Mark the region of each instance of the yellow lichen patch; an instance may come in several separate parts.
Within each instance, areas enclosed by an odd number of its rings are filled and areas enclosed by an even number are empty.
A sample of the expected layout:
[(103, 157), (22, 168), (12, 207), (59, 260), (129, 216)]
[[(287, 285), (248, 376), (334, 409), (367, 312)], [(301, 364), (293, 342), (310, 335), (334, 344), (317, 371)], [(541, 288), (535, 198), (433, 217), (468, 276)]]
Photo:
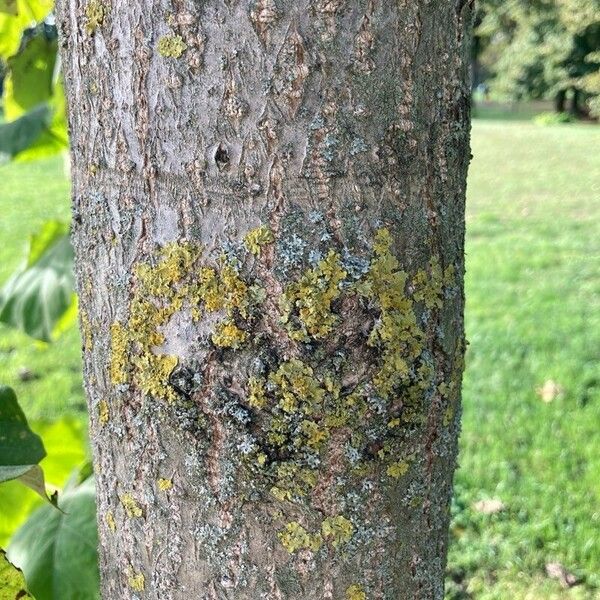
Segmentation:
[(119, 496), (120, 501), (128, 517), (133, 518), (138, 518), (143, 516), (143, 511), (131, 493), (127, 492)]
[(165, 355), (156, 355), (149, 352), (145, 352), (132, 360), (136, 369), (135, 378), (135, 383), (142, 392), (150, 396), (172, 402), (176, 399), (176, 394), (169, 382), (169, 378), (178, 363), (177, 357)]
[(108, 511), (105, 516), (105, 521), (108, 527), (111, 532), (115, 532), (116, 530), (116, 523), (113, 512), (112, 511)]
[[(175, 401), (176, 394), (169, 382), (169, 377), (179, 361), (175, 356), (156, 355), (154, 348), (163, 344), (166, 340), (159, 328), (166, 325), (171, 317), (183, 307), (183, 299), (188, 296), (188, 290), (182, 283), (192, 273), (194, 264), (202, 254), (199, 247), (187, 242), (166, 244), (159, 252), (156, 264), (143, 263), (136, 266), (134, 270), (136, 278), (136, 293), (130, 304), (127, 328), (118, 323), (113, 324), (111, 329), (112, 337), (111, 360), (111, 378), (114, 383), (125, 383), (130, 379), (129, 368), (133, 370), (133, 380), (143, 393), (169, 401)], [(133, 355), (132, 360), (128, 358), (130, 351)]]
[(134, 591), (143, 592), (145, 588), (145, 576), (141, 573), (137, 573), (130, 569), (129, 569), (127, 573), (127, 583), (130, 588)]
[(237, 312), (246, 319), (250, 302), (250, 291), (247, 285), (240, 277), (235, 267), (222, 256), (220, 271), (216, 270), (210, 267), (203, 267), (200, 271), (199, 281), (191, 291), (198, 304), (204, 304), (205, 311), (216, 312), (225, 309), (230, 318)]
[(177, 35), (163, 35), (158, 42), (157, 49), (160, 55), (169, 58), (180, 58), (187, 48), (188, 47), (181, 36)]
[[(325, 259), (319, 262), (316, 267), (305, 272), (299, 281), (290, 285), (285, 291), (280, 301), (280, 305), (283, 315), (283, 321), (287, 328), (291, 338), (298, 341), (306, 341), (311, 337), (318, 339), (326, 337), (331, 331), (337, 319), (331, 308), (332, 302), (341, 295), (340, 284), (348, 274), (342, 269), (340, 256), (335, 251), (331, 250)], [(301, 326), (299, 329), (290, 319), (297, 315)]]
[(145, 297), (141, 291), (132, 301), (130, 307), (130, 314), (128, 322), (128, 329), (130, 340), (138, 342), (142, 346), (148, 348), (162, 345), (165, 340), (164, 335), (157, 329), (166, 324), (173, 313), (173, 309), (158, 306), (156, 302)]
[[(282, 446), (286, 443), (289, 432), (289, 425), (279, 416), (274, 416), (270, 422), (270, 427), (267, 435), (267, 439), (270, 444), (274, 446)], [(281, 402), (277, 405), (281, 407)]]
[(379, 395), (387, 399), (397, 385), (408, 384), (412, 362), (422, 353), (424, 345), (424, 334), (417, 324), (412, 302), (406, 293), (407, 274), (400, 270), (398, 261), (391, 251), (391, 233), (385, 228), (377, 232), (374, 244), (374, 255), (366, 280), (358, 286), (358, 292), (378, 304), (381, 310), (380, 318), (371, 332), (369, 339), (369, 345), (381, 348), (381, 363), (379, 371), (373, 376), (373, 383)]
[(86, 5), (84, 10), (85, 14), (85, 30), (88, 35), (92, 35), (98, 27), (102, 25), (108, 12), (108, 6), (97, 0), (90, 0)]
[(455, 269), (453, 265), (448, 266), (443, 272), (438, 256), (436, 256), (429, 261), (428, 268), (418, 271), (415, 276), (412, 283), (415, 290), (414, 297), (415, 301), (419, 302), (423, 302), (428, 309), (440, 309), (443, 305), (443, 293), (444, 287), (449, 287), (455, 283)]
[(173, 486), (172, 479), (160, 478), (157, 480), (157, 484), (160, 491), (166, 491), (171, 490)]
[(330, 540), (334, 547), (338, 547), (341, 545), (350, 541), (354, 533), (354, 527), (351, 521), (350, 521), (342, 515), (338, 515), (338, 516), (326, 518), (322, 523), (321, 529), (324, 538)]
[(367, 596), (362, 586), (358, 584), (352, 584), (346, 591), (346, 600), (366, 600)]
[(283, 489), (277, 486), (273, 486), (270, 490), (271, 495), (281, 502), (288, 501), (292, 501), (292, 494), (289, 490)]
[(263, 225), (248, 232), (245, 237), (244, 240), (245, 245), (249, 252), (250, 252), (256, 256), (260, 256), (262, 246), (273, 243), (274, 239), (273, 233), (268, 226)]
[(409, 466), (408, 462), (404, 461), (398, 461), (394, 462), (388, 466), (386, 471), (389, 476), (397, 479), (403, 476), (408, 472)]
[(450, 288), (456, 285), (456, 269), (454, 265), (449, 265), (444, 269), (443, 284), (445, 288)]
[(267, 455), (263, 453), (259, 453), (256, 457), (256, 461), (259, 466), (262, 467), (266, 464), (267, 459)]
[(88, 315), (85, 311), (81, 310), (80, 313), (81, 331), (82, 337), (84, 344), (84, 349), (88, 352), (92, 350), (93, 343), (92, 330), (90, 321)]
[(138, 285), (142, 293), (164, 299), (172, 298), (174, 285), (182, 281), (190, 272), (193, 265), (199, 257), (201, 252), (199, 247), (188, 242), (171, 242), (160, 249), (158, 262), (155, 266), (143, 263), (136, 266), (135, 271)]
[(225, 348), (232, 348), (236, 349), (241, 347), (247, 338), (247, 333), (241, 329), (231, 320), (227, 320), (218, 324), (214, 332), (211, 337), (213, 343), (217, 346)]
[(302, 412), (308, 415), (313, 413), (316, 406), (322, 402), (326, 392), (316, 378), (313, 369), (298, 359), (292, 359), (281, 364), (276, 372), (271, 374), (269, 378), (271, 382), (277, 386), (277, 394), (280, 399), (279, 405), (288, 413), (294, 412), (302, 405)]
[(311, 534), (303, 527), (298, 522), (294, 521), (287, 524), (282, 531), (278, 532), (278, 536), (283, 546), (290, 554), (302, 549), (308, 549), (314, 552), (318, 551), (322, 544), (322, 538), (319, 533)]
[(328, 406), (328, 409), (324, 416), (323, 422), (327, 428), (337, 428), (346, 426), (352, 421), (362, 418), (367, 411), (367, 406), (359, 390), (358, 390), (345, 397), (339, 395), (339, 389), (334, 389), (332, 393), (332, 399)]
[(305, 497), (316, 486), (318, 472), (312, 469), (299, 467), (293, 463), (282, 463), (277, 468), (275, 485), (271, 488), (270, 493), (280, 501), (291, 501), (296, 497)]
[(252, 408), (261, 409), (265, 408), (267, 404), (267, 400), (265, 392), (265, 386), (263, 380), (255, 377), (251, 377), (248, 382), (248, 403)]
[(129, 378), (128, 369), (129, 369), (128, 358), (128, 336), (126, 331), (122, 324), (116, 321), (110, 327), (111, 342), (110, 363), (109, 367), (111, 382), (116, 385), (127, 383)]
[(306, 445), (316, 450), (320, 449), (329, 437), (329, 433), (325, 428), (321, 427), (313, 421), (307, 420), (302, 420), (301, 427), (302, 432), (306, 438)]
[[(218, 270), (204, 266), (199, 269), (199, 278), (197, 264), (202, 254), (201, 246), (188, 242), (172, 242), (160, 249), (155, 260), (138, 264), (134, 270), (136, 287), (134, 296), (130, 304), (127, 328), (119, 324), (114, 327), (114, 345), (111, 357), (111, 370), (114, 382), (125, 382), (130, 378), (144, 394), (172, 402), (178, 396), (168, 380), (178, 362), (178, 357), (158, 354), (156, 349), (167, 341), (161, 328), (166, 326), (176, 313), (184, 309), (189, 310), (196, 321), (201, 318), (203, 309), (209, 312), (225, 310), (228, 318), (218, 324), (211, 338), (216, 345), (226, 348), (239, 348), (246, 340), (248, 334), (235, 323), (234, 319), (246, 318), (250, 304), (248, 287), (232, 264), (223, 256)], [(129, 364), (125, 362), (130, 352), (133, 356)]]
[(199, 302), (203, 302), (207, 311), (212, 312), (220, 310), (223, 308), (223, 299), (220, 292), (218, 278), (215, 269), (208, 267), (204, 267), (200, 269), (198, 288), (197, 286), (196, 294)]
[(109, 403), (105, 400), (100, 400), (98, 404), (98, 417), (99, 421), (102, 426), (106, 425), (109, 421), (110, 417)]
[(248, 287), (244, 281), (240, 278), (238, 272), (229, 262), (225, 262), (222, 267), (220, 275), (220, 291), (223, 295), (224, 305), (230, 316), (236, 308), (243, 318), (247, 317), (248, 301)]
[(449, 405), (445, 410), (443, 416), (443, 425), (444, 427), (448, 427), (454, 418), (455, 410), (453, 405)]
[(453, 392), (454, 386), (454, 382), (450, 381), (452, 382), (446, 383), (448, 382), (442, 382), (442, 383), (438, 385), (438, 391), (442, 397), (443, 398), (447, 398), (451, 396)]

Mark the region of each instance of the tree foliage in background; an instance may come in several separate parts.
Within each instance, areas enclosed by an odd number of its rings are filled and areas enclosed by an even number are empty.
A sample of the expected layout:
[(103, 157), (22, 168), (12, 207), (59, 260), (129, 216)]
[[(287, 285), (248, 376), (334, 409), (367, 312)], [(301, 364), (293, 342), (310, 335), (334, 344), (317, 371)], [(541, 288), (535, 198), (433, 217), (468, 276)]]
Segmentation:
[(39, 158), (66, 149), (68, 140), (64, 97), (57, 58), (57, 32), (52, 13), (53, 0), (0, 0), (0, 61), (4, 75), (1, 101), (5, 122), (0, 127), (0, 162), (16, 157), (23, 159)]
[(565, 110), (567, 94), (572, 94), (571, 111), (580, 114), (590, 111), (600, 116), (600, 0), (480, 0), (479, 5), (476, 51), (478, 60), (483, 69), (492, 76), (492, 89), (499, 94), (517, 100), (540, 99), (555, 99), (557, 111)]
[[(2, 517), (15, 516), (15, 506), (3, 506), (5, 484), (17, 481), (31, 488), (49, 502), (39, 508), (25, 520), (12, 538), (8, 551), (8, 561), (5, 552), (0, 548), (0, 599), (32, 597), (26, 588), (39, 600), (59, 600), (79, 598), (91, 599), (97, 597), (99, 584), (97, 553), (97, 538), (94, 484), (89, 463), (74, 471), (59, 498), (55, 494), (50, 501), (46, 496), (44, 474), (39, 464), (47, 454), (40, 436), (32, 431), (12, 389), (0, 384), (0, 485), (0, 503)], [(61, 441), (68, 451), (72, 441), (62, 434)], [(56, 465), (51, 471), (56, 475)]]
[[(59, 66), (57, 32), (52, 11), (54, 0), (0, 0), (0, 72), (2, 95), (0, 104), (5, 122), (0, 125), (0, 163), (13, 159), (22, 160), (34, 159), (64, 151), (68, 145), (68, 138), (64, 95)], [(0, 290), (0, 322), (20, 329), (38, 340), (47, 341), (74, 321), (76, 302), (72, 279), (72, 251), (66, 225), (49, 221), (31, 239), (30, 253), (26, 261)]]
[(76, 296), (73, 290), (73, 252), (69, 239), (68, 228), (65, 224), (55, 221), (48, 221), (30, 239), (28, 255), (21, 268), (16, 271), (0, 290), (0, 322), (20, 329), (35, 339), (47, 342), (74, 322), (76, 314)]

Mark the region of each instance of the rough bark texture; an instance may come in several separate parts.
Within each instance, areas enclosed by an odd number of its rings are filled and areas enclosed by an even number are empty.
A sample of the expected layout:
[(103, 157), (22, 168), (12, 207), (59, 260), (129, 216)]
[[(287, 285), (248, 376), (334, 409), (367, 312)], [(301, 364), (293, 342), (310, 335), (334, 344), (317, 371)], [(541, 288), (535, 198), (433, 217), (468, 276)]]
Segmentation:
[(450, 499), (459, 428), (463, 341), (463, 248), (465, 181), (469, 159), (468, 2), (453, 0), (139, 0), (134, 2), (63, 0), (58, 12), (70, 113), (73, 189), (73, 227), (91, 430), (97, 478), (102, 584), (104, 599), (385, 599), (442, 598)]

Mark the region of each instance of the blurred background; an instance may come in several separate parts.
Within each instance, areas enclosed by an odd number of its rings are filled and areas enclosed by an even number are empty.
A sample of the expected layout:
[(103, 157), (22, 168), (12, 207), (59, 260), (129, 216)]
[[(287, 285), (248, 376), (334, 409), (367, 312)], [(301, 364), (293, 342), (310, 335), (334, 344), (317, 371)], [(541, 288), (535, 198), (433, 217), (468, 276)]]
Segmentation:
[[(478, 0), (473, 47), (473, 159), (469, 177), (467, 215), (467, 355), (460, 462), (453, 501), (447, 599), (600, 599), (600, 126), (600, 0)], [(97, 581), (93, 496), (78, 493), (90, 471), (85, 400), (82, 388), (80, 344), (71, 272), (72, 256), (67, 239), (69, 219), (69, 186), (65, 155), (68, 144), (52, 0), (0, 0), (0, 384), (13, 388), (33, 430), (41, 436), (48, 456), (41, 461), (50, 490), (66, 488), (72, 514), (80, 515), (80, 541), (69, 540), (42, 499), (15, 480), (0, 484), (0, 545), (21, 564), (37, 599), (94, 598)], [(29, 549), (32, 535), (49, 540), (46, 551)], [(59, 547), (68, 548), (70, 583), (66, 582)], [(45, 583), (40, 561), (53, 573), (53, 583)]]

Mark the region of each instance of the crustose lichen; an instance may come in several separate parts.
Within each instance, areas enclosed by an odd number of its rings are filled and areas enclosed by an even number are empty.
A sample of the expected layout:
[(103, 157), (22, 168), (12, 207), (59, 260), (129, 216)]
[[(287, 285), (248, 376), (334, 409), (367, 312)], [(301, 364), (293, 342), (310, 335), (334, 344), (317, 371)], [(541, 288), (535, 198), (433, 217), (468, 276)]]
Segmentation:
[(108, 12), (108, 7), (98, 0), (90, 0), (85, 7), (84, 11), (85, 13), (85, 29), (88, 35), (92, 35), (98, 27), (102, 25)]
[(160, 55), (167, 58), (180, 58), (187, 48), (188, 47), (181, 36), (177, 35), (163, 35), (158, 42), (157, 49)]

